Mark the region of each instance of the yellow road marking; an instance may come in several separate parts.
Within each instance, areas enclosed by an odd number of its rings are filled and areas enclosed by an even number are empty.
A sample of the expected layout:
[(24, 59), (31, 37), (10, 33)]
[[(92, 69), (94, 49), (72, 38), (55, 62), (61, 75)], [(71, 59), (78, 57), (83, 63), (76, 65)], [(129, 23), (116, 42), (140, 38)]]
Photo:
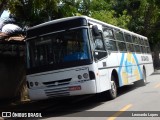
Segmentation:
[(160, 84), (158, 84), (154, 87), (156, 88), (160, 87)]
[(121, 109), (117, 112), (107, 119), (108, 120), (114, 120), (124, 112), (130, 108), (131, 106), (132, 108), (132, 104), (129, 104), (127, 105)]

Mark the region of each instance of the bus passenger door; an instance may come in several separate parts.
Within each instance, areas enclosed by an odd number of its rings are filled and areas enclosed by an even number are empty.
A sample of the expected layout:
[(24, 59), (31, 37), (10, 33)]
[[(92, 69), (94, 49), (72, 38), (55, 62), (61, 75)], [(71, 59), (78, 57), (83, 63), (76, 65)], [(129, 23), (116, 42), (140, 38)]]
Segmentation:
[(107, 51), (106, 51), (102, 35), (101, 31), (99, 34), (100, 35), (93, 36), (94, 52), (94, 58), (96, 66), (98, 73), (96, 73), (97, 77), (96, 81), (97, 83), (97, 91), (100, 92), (104, 91), (108, 88), (109, 84), (107, 82), (108, 72), (106, 68), (107, 66)]

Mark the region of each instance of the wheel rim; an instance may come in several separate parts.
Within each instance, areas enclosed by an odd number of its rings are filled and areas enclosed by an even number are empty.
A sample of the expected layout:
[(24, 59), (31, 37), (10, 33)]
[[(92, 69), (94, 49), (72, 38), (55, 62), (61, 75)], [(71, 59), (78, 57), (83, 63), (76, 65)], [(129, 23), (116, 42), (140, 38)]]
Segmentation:
[(111, 94), (114, 96), (116, 96), (117, 92), (117, 88), (115, 82), (113, 81), (111, 81)]

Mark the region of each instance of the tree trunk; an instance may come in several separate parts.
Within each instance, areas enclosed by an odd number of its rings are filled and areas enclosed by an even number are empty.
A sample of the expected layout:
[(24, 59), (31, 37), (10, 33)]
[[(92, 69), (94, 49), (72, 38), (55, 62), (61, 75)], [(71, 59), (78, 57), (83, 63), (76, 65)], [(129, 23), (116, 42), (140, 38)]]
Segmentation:
[(160, 51), (159, 46), (159, 42), (158, 45), (157, 43), (153, 49), (153, 61), (154, 67), (155, 69), (159, 69), (160, 67), (160, 55), (159, 57), (160, 52), (158, 51)]
[(3, 99), (9, 99), (13, 98), (20, 97), (20, 94), (22, 89), (21, 89), (25, 83), (25, 72), (24, 61), (23, 57), (11, 56), (0, 55), (0, 97), (1, 101)]

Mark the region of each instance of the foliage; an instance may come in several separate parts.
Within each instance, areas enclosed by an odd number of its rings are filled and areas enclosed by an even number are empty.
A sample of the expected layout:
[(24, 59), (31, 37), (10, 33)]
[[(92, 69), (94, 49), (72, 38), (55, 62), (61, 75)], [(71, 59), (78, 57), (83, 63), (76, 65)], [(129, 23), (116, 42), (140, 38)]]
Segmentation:
[(79, 15), (86, 15), (100, 20), (109, 23), (135, 32), (146, 36), (149, 37), (150, 41), (153, 45), (159, 42), (160, 36), (160, 21), (159, 23), (160, 15), (160, 4), (159, 0), (46, 0), (6, 0), (0, 0), (1, 4), (0, 5), (0, 10), (5, 8), (3, 7), (6, 6), (18, 19), (16, 20), (23, 25), (29, 24), (30, 26), (34, 25), (47, 21), (59, 18), (64, 17)]
[(43, 0), (8, 0), (6, 7), (8, 10), (8, 7), (12, 14), (14, 14), (16, 16), (17, 20), (18, 21), (22, 24), (24, 24), (35, 25), (43, 22), (46, 21), (56, 18), (58, 13), (58, 6), (59, 0), (47, 0), (49, 1)]
[(136, 32), (146, 36), (148, 37), (152, 46), (153, 49), (154, 44), (155, 44), (159, 41), (160, 37), (159, 38), (160, 29), (158, 27), (160, 15), (160, 7), (156, 0), (141, 0), (140, 4), (139, 9), (138, 9), (134, 11), (132, 11), (132, 14), (133, 20), (132, 20), (130, 25), (129, 28), (130, 29)]
[(114, 25), (117, 25), (121, 27), (126, 28), (130, 18), (125, 10), (122, 11), (122, 14), (117, 14), (117, 13), (113, 8), (112, 6), (114, 2), (113, 1), (113, 0), (68, 0), (48, 0), (47, 2), (44, 0), (9, 0), (7, 6), (13, 14), (15, 14), (16, 17), (19, 22), (24, 25), (26, 24), (35, 25), (46, 21), (55, 19), (59, 18), (64, 17), (79, 15), (85, 15), (90, 16), (92, 17)]
[(103, 10), (100, 11), (93, 11), (91, 15), (91, 17), (93, 17), (94, 18), (110, 24), (121, 27), (122, 28), (128, 29), (128, 24), (131, 18), (131, 17), (126, 14), (128, 12), (124, 11), (123, 10), (123, 15), (118, 14), (120, 15), (117, 17), (115, 17), (116, 13), (114, 10), (109, 11)]

